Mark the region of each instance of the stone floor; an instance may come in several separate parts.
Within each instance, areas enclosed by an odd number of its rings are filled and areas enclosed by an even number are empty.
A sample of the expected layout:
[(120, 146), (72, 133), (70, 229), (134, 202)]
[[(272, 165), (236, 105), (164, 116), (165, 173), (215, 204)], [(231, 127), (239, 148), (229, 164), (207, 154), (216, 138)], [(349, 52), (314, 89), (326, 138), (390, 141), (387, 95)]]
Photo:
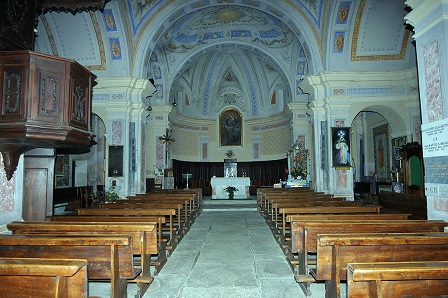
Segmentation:
[[(296, 282), (281, 250), (264, 220), (256, 210), (256, 199), (240, 200), (213, 200), (204, 197), (204, 206), (203, 211), (186, 235), (182, 240), (161, 271), (150, 286), (144, 297), (209, 298), (229, 298), (234, 297), (255, 298), (296, 298), (305, 296)], [(109, 297), (110, 284), (105, 283), (90, 283), (90, 296)], [(324, 297), (324, 284), (312, 284), (313, 297)], [(134, 297), (136, 290), (136, 285), (128, 284), (128, 297)]]

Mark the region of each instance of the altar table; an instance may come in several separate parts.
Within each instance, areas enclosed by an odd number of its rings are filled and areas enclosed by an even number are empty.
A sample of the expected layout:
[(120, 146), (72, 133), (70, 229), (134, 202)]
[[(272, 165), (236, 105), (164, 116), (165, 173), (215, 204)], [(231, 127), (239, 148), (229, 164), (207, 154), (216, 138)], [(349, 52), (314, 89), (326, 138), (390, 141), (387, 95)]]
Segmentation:
[(249, 197), (249, 193), (250, 179), (249, 177), (211, 177), (212, 195), (212, 199), (228, 199), (228, 193), (224, 189), (228, 186), (234, 186), (239, 191), (234, 192), (234, 199), (245, 199)]

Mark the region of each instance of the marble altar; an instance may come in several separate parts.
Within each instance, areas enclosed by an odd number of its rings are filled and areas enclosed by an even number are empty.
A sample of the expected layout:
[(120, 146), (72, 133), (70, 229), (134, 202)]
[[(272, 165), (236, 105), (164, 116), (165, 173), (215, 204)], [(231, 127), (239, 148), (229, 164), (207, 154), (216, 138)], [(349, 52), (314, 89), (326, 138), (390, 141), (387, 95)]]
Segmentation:
[(211, 179), (212, 195), (212, 199), (228, 199), (228, 193), (224, 189), (228, 186), (233, 186), (239, 190), (234, 193), (234, 199), (245, 199), (249, 197), (249, 193), (250, 179), (249, 177), (212, 177)]

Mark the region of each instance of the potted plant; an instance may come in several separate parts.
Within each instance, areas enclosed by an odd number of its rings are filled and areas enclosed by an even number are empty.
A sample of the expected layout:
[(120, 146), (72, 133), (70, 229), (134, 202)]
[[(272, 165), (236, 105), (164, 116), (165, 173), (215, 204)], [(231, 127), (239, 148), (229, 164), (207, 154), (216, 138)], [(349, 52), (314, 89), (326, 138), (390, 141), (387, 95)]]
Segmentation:
[(233, 199), (234, 197), (234, 192), (239, 190), (233, 186), (227, 186), (224, 190), (229, 194), (229, 196), (228, 194), (229, 199)]
[(120, 197), (118, 193), (116, 192), (114, 188), (110, 188), (105, 194), (105, 201), (108, 203), (115, 203)]

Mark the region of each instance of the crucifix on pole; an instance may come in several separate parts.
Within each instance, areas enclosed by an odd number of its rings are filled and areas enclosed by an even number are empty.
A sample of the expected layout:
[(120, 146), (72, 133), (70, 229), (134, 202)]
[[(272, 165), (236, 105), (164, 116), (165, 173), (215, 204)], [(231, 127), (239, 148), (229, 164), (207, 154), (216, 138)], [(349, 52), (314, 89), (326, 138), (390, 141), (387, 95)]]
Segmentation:
[(170, 134), (170, 130), (167, 126), (166, 131), (166, 133), (162, 136), (159, 137), (159, 141), (160, 139), (165, 145), (165, 152), (166, 150), (165, 159), (165, 169), (168, 168), (168, 148), (169, 144), (173, 143), (175, 140)]

